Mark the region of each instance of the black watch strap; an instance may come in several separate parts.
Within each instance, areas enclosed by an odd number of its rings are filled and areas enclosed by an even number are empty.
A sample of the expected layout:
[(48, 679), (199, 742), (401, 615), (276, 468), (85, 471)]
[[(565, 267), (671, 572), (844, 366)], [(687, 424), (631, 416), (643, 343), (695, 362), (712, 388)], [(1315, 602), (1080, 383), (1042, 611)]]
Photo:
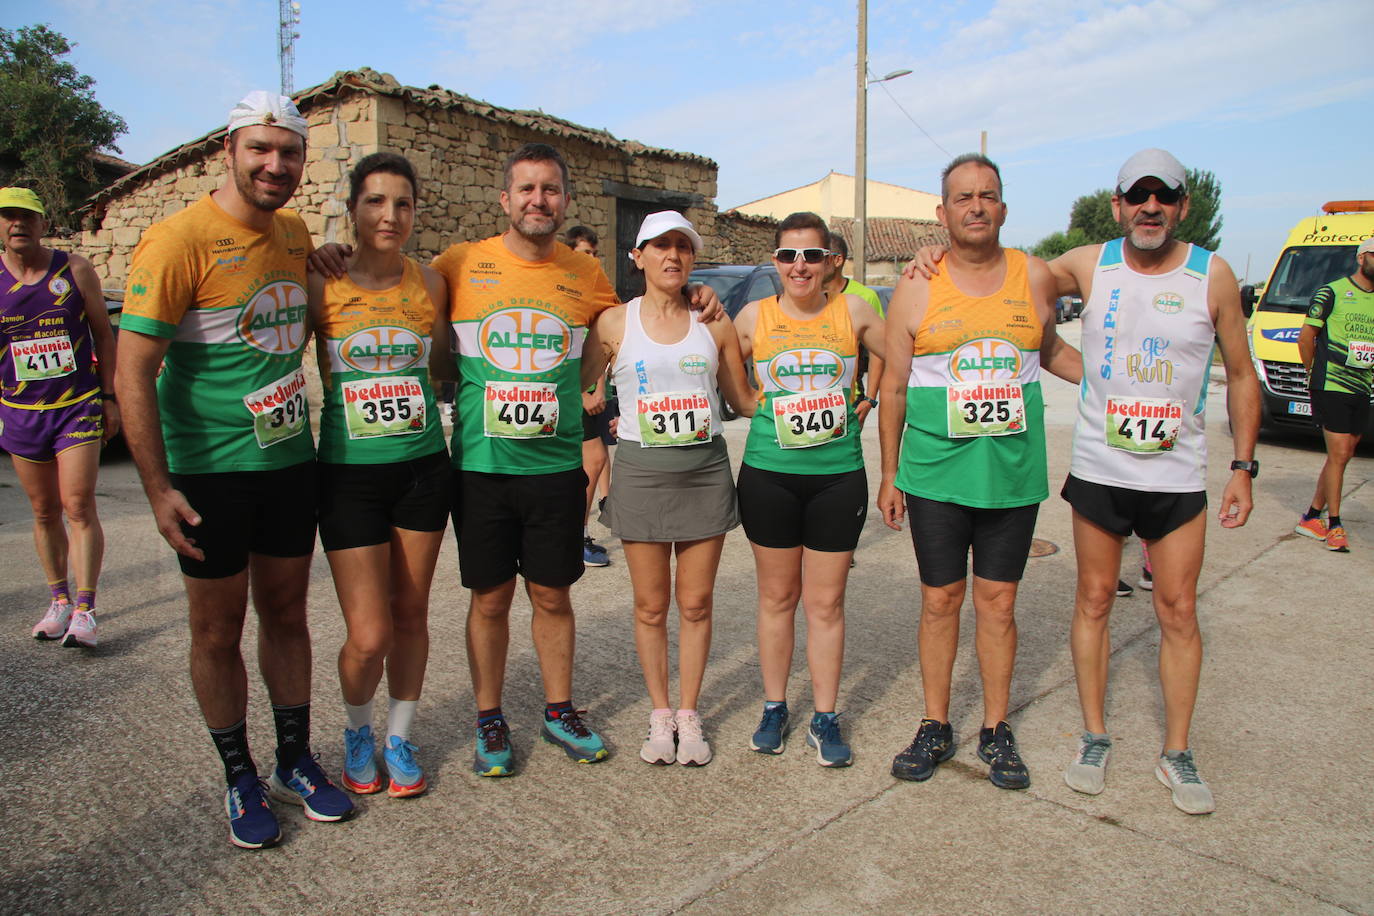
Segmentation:
[(1259, 470), (1259, 460), (1244, 461), (1240, 460), (1233, 460), (1229, 468), (1234, 471), (1239, 470), (1247, 471), (1252, 479), (1258, 476)]

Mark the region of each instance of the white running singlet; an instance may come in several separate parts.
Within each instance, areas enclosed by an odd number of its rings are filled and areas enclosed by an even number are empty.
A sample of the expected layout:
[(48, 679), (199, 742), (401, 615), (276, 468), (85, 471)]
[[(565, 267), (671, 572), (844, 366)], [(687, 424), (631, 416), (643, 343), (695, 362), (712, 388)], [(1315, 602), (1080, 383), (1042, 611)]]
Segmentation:
[(723, 431), (716, 381), (719, 359), (717, 347), (710, 331), (701, 324), (696, 311), (689, 312), (690, 324), (686, 335), (676, 343), (664, 344), (653, 341), (644, 330), (640, 317), (641, 297), (626, 303), (624, 335), (613, 368), (613, 377), (621, 405), (621, 416), (617, 432), (618, 438), (646, 445), (686, 445), (710, 440)]

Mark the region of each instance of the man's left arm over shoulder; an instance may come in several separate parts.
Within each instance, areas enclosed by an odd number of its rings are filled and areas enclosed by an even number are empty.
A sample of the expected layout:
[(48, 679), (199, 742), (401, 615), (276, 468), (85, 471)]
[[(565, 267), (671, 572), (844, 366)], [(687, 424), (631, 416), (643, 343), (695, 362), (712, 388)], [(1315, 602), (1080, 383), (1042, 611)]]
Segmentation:
[(1058, 296), (1058, 281), (1046, 263), (1038, 257), (1028, 256), (1027, 272), (1034, 308), (1042, 326), (1042, 340), (1040, 354), (1041, 367), (1073, 385), (1082, 381), (1082, 354), (1058, 335), (1054, 303)]
[[(1214, 255), (1210, 271), (1208, 303), (1227, 376), (1227, 409), (1231, 427), (1235, 461), (1253, 461), (1260, 422), (1261, 397), (1246, 339), (1246, 320), (1241, 308), (1240, 295), (1233, 271), (1223, 259)], [(1223, 527), (1233, 528), (1244, 525), (1253, 507), (1251, 476), (1248, 470), (1235, 470), (1231, 474), (1222, 496), (1219, 519)]]

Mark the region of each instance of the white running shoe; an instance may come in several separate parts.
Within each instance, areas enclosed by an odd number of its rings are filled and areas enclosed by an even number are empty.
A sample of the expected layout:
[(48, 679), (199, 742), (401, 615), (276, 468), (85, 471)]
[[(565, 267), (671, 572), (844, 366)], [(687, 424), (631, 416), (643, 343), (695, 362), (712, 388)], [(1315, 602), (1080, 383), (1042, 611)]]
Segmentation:
[(1172, 800), (1176, 807), (1188, 814), (1205, 814), (1216, 810), (1211, 790), (1198, 774), (1193, 758), (1192, 749), (1182, 751), (1167, 752), (1160, 757), (1155, 773), (1160, 782), (1172, 790)]
[(96, 621), (92, 611), (80, 610), (74, 614), (62, 642), (63, 647), (74, 647), (95, 648), (97, 644)]
[(1066, 769), (1064, 776), (1066, 784), (1076, 792), (1093, 795), (1099, 794), (1104, 790), (1105, 780), (1105, 772), (1112, 742), (1108, 736), (1085, 732), (1081, 736), (1080, 746), (1075, 758)]
[(675, 740), (676, 734), (674, 715), (670, 712), (651, 714), (649, 733), (642, 746), (639, 756), (646, 762), (657, 765), (668, 765), (674, 762), (676, 754)]
[(70, 603), (65, 601), (53, 600), (44, 616), (32, 629), (32, 637), (41, 640), (60, 640), (66, 632), (74, 609)]
[(703, 733), (702, 720), (695, 711), (679, 711), (674, 719), (678, 737), (677, 762), (685, 766), (703, 766), (709, 763), (713, 757), (711, 748)]

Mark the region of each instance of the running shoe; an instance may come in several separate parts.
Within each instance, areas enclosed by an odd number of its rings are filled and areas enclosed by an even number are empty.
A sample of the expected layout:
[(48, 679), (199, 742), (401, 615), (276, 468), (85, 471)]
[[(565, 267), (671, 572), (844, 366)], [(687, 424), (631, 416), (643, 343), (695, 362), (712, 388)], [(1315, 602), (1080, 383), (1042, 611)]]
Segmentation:
[(265, 787), (256, 772), (249, 771), (226, 789), (225, 807), (229, 820), (230, 833), (229, 837), (232, 844), (245, 849), (260, 849), (276, 845), (281, 837), (279, 824), (268, 803), (265, 793)]
[(607, 550), (595, 542), (590, 536), (585, 536), (584, 541), (583, 557), (585, 566), (604, 567), (611, 565)]
[(1326, 548), (1331, 551), (1346, 553), (1350, 552), (1349, 545), (1345, 530), (1343, 526), (1337, 526), (1329, 529), (1325, 539)]
[(807, 736), (807, 744), (816, 750), (818, 763), (825, 767), (846, 767), (852, 763), (852, 752), (850, 746), (844, 742), (838, 722), (839, 714), (835, 712), (822, 713), (815, 712), (809, 726)]
[(951, 725), (927, 718), (922, 720), (911, 744), (894, 757), (891, 772), (894, 777), (911, 781), (923, 781), (930, 778), (939, 764), (952, 758), (956, 752)]
[(542, 724), (541, 733), (544, 740), (561, 747), (570, 758), (579, 763), (595, 763), (608, 757), (609, 753), (600, 737), (582, 721), (581, 715), (585, 710), (567, 709), (556, 720), (549, 720), (546, 715)]
[(96, 622), (93, 612), (88, 610), (78, 610), (72, 617), (61, 646), (70, 647), (95, 648), (97, 644)]
[(750, 748), (756, 752), (774, 754), (783, 753), (790, 728), (790, 717), (786, 702), (771, 706), (766, 704), (758, 727), (751, 739)]
[(678, 735), (677, 762), (685, 766), (703, 766), (709, 763), (713, 756), (712, 750), (704, 735), (701, 717), (694, 712), (679, 711), (675, 718), (675, 727)]
[(392, 798), (411, 797), (421, 795), (427, 790), (427, 783), (422, 769), (413, 756), (418, 747), (400, 736), (390, 735), (382, 755), (390, 778), (388, 794)]
[(1066, 784), (1076, 792), (1093, 795), (1099, 794), (1104, 790), (1105, 780), (1105, 772), (1110, 752), (1111, 740), (1107, 735), (1084, 732), (1081, 737), (1080, 745), (1074, 759), (1065, 770), (1064, 777)]
[(993, 728), (981, 728), (977, 752), (980, 759), (990, 767), (989, 780), (997, 787), (1007, 789), (1026, 789), (1030, 784), (1029, 773), (1017, 750), (1013, 733), (1007, 722), (1001, 721)]
[(1116, 597), (1128, 597), (1132, 595), (1134, 591), (1134, 588), (1122, 579), (1119, 579), (1115, 592)]
[(1294, 529), (1296, 534), (1319, 540), (1325, 540), (1328, 533), (1328, 526), (1326, 520), (1318, 517), (1311, 519), (1300, 519)]
[(1214, 811), (1215, 804), (1210, 790), (1198, 774), (1191, 749), (1182, 751), (1167, 752), (1160, 757), (1155, 773), (1160, 782), (1172, 791), (1172, 800), (1176, 807), (1188, 814), (1205, 814)]
[(1141, 589), (1148, 591), (1153, 591), (1153, 583), (1152, 570), (1148, 567), (1142, 567), (1140, 577), (1136, 585)]
[(268, 789), (273, 799), (302, 807), (308, 819), (321, 822), (331, 822), (344, 820), (354, 813), (353, 805), (346, 794), (333, 785), (318, 763), (318, 755), (304, 753), (288, 772), (279, 767), (275, 768), (268, 781)]
[(57, 640), (63, 638), (74, 610), (72, 605), (65, 601), (53, 600), (44, 616), (33, 628), (31, 634), (34, 639), (43, 640)]
[(676, 723), (672, 712), (650, 714), (649, 733), (641, 747), (640, 756), (645, 762), (656, 765), (670, 765), (676, 761)]
[(375, 738), (370, 725), (364, 725), (356, 730), (345, 728), (345, 764), (341, 780), (346, 789), (357, 794), (372, 794), (381, 790), (382, 784), (375, 762)]
[(509, 738), (509, 727), (503, 717), (498, 717), (477, 727), (477, 740), (473, 768), (477, 775), (487, 777), (503, 777), (513, 775), (513, 754)]

